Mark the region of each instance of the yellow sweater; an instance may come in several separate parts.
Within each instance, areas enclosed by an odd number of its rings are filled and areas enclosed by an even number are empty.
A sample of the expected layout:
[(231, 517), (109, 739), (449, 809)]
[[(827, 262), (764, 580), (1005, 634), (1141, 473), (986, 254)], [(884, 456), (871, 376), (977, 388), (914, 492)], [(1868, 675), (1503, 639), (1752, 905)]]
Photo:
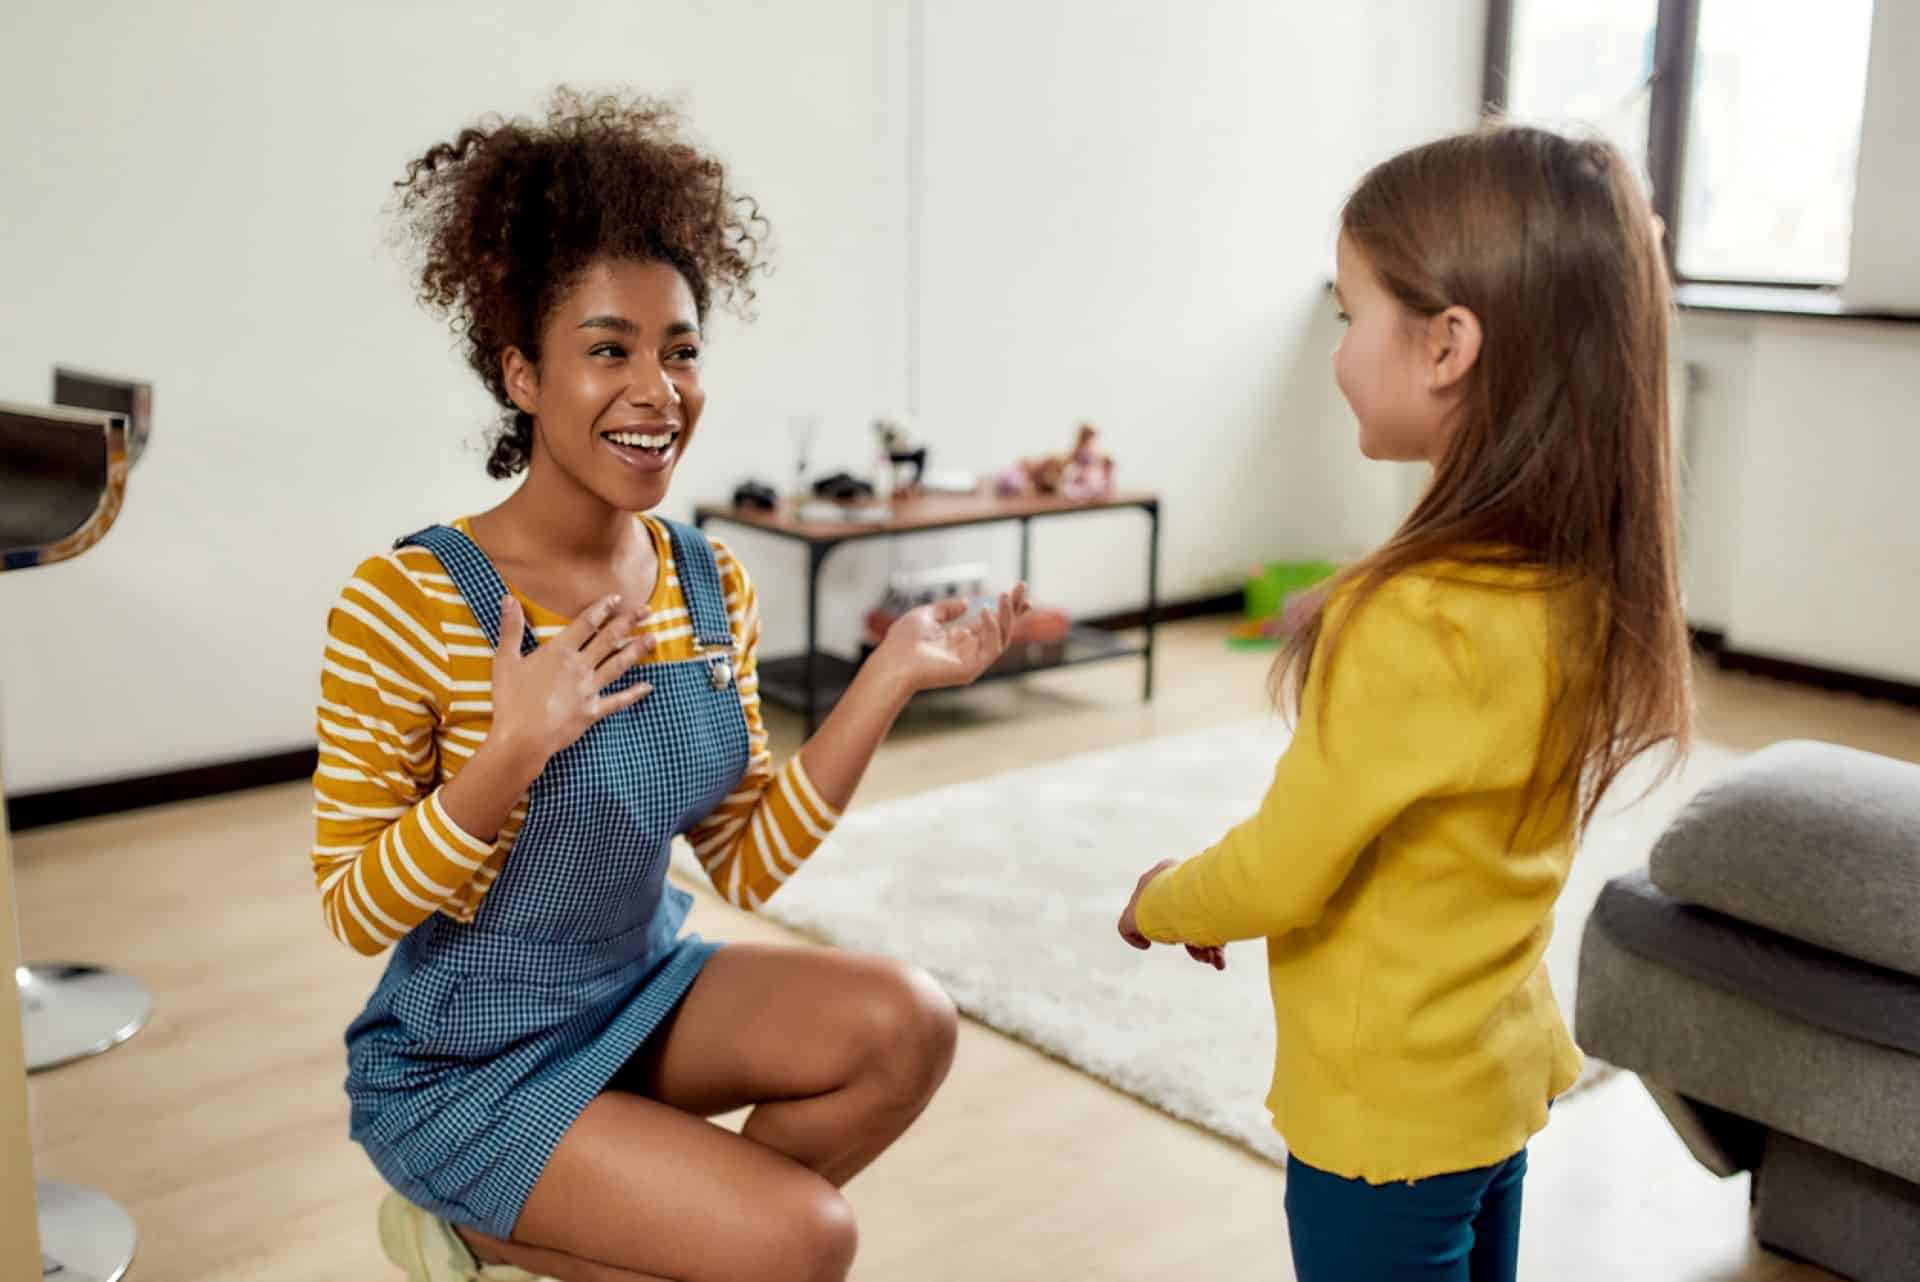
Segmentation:
[[(431, 551), (412, 546), (362, 562), (330, 611), (317, 717), (316, 840), (311, 856), (326, 923), (337, 938), (363, 954), (377, 954), (436, 911), (470, 921), (506, 861), (526, 815), (523, 797), (490, 845), (459, 829), (439, 801), (439, 789), (473, 756), (491, 728), (491, 650), (468, 607)], [(760, 626), (755, 593), (742, 564), (716, 540), (714, 547), (735, 646), (739, 689), (749, 733), (750, 762), (743, 782), (687, 836), (716, 888), (737, 907), (757, 908), (810, 856), (841, 817), (817, 792), (796, 755), (777, 773), (772, 766), (760, 709), (757, 651)], [(660, 572), (642, 631), (657, 641), (651, 661), (672, 662), (694, 658), (697, 649), (666, 530), (651, 518), (641, 518), (659, 558)], [(569, 621), (519, 596), (536, 640), (555, 636)]]
[(1540, 752), (1554, 672), (1548, 641), (1549, 594), (1529, 572), (1446, 565), (1398, 575), (1351, 619), (1332, 665), (1314, 664), (1294, 737), (1257, 812), (1212, 848), (1152, 881), (1137, 906), (1138, 928), (1157, 942), (1209, 945), (1265, 937), (1278, 1042), (1268, 1107), (1291, 1152), (1316, 1168), (1378, 1184), (1482, 1167), (1511, 1157), (1546, 1123), (1548, 1102), (1574, 1084), (1582, 1062), (1558, 1010), (1542, 960), (1573, 853), (1572, 820), (1518, 848), (1513, 836)]

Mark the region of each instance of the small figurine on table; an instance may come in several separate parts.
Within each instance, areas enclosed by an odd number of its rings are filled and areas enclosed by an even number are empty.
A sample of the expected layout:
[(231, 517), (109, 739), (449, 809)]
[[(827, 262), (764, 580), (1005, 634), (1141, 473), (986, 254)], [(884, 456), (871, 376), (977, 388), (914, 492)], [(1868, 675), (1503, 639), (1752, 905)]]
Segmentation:
[(1090, 423), (1079, 424), (1075, 444), (1069, 453), (1024, 460), (996, 476), (996, 491), (1005, 496), (1032, 495), (1052, 495), (1079, 500), (1103, 498), (1112, 492), (1114, 463), (1111, 457), (1097, 449), (1097, 429)]
[[(906, 428), (897, 422), (883, 419), (875, 422), (875, 429), (880, 438), (881, 447), (891, 471), (892, 491), (897, 494), (911, 494), (920, 488), (927, 467), (928, 451), (926, 445), (915, 445)], [(911, 468), (910, 472), (902, 479), (901, 468)]]

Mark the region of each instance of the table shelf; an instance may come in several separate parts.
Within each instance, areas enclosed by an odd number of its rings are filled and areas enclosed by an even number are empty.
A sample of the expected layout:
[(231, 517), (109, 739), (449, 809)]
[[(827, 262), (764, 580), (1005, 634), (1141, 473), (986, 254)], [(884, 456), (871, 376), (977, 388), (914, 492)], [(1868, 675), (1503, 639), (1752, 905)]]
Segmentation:
[(1010, 522), (1020, 525), (1020, 577), (1030, 581), (1032, 523), (1038, 520), (1131, 509), (1144, 513), (1149, 523), (1143, 639), (1137, 643), (1089, 627), (1075, 626), (1062, 644), (1026, 646), (1004, 658), (980, 680), (1005, 680), (1060, 668), (1134, 657), (1143, 662), (1143, 698), (1151, 700), (1158, 599), (1160, 509), (1157, 495), (1132, 490), (1084, 501), (1042, 496), (1000, 497), (985, 488), (973, 495), (920, 494), (896, 499), (890, 520), (872, 523), (803, 520), (790, 503), (771, 511), (708, 503), (696, 508), (696, 523), (726, 522), (804, 545), (807, 551), (806, 644), (799, 654), (762, 659), (759, 666), (762, 697), (803, 712), (809, 737), (823, 714), (844, 694), (858, 669), (858, 662), (820, 650), (819, 642), (819, 591), (822, 568), (833, 550), (847, 544), (917, 533)]
[[(1019, 678), (1053, 670), (1120, 659), (1143, 658), (1150, 653), (1147, 646), (1092, 627), (1075, 626), (1062, 644), (1032, 644), (1011, 648), (1001, 661), (979, 678), (980, 683)], [(784, 707), (805, 712), (808, 706), (808, 662), (804, 654), (763, 659), (759, 665), (761, 697)], [(822, 715), (845, 694), (861, 664), (840, 655), (819, 652), (814, 658), (813, 688), (815, 709)]]

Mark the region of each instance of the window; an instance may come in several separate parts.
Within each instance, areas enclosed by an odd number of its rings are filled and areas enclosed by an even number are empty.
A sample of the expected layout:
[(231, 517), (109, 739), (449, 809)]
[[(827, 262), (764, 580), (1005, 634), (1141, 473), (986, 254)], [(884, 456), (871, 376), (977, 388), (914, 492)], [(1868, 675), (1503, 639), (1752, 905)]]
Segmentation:
[(1666, 222), (1676, 275), (1683, 280), (1806, 286), (1834, 286), (1846, 280), (1873, 0), (1824, 0), (1815, 13), (1798, 0), (1490, 0), (1486, 92), (1488, 105), (1515, 119), (1560, 129), (1594, 130), (1615, 141), (1647, 177), (1654, 207)]
[(1658, 0), (1595, 4), (1588, 0), (1515, 0), (1512, 10), (1512, 57), (1505, 111), (1510, 118), (1564, 131), (1596, 129), (1623, 150), (1642, 172), (1646, 172), (1651, 78)]

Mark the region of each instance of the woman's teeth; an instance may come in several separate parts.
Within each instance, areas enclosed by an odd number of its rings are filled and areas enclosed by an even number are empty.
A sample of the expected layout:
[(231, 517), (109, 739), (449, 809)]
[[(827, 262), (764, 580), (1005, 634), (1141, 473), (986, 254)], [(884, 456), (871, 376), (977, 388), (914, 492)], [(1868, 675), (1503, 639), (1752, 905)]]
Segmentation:
[(679, 434), (678, 430), (665, 433), (652, 435), (630, 432), (613, 432), (604, 434), (607, 439), (624, 447), (645, 449), (657, 453), (664, 452), (677, 441)]

